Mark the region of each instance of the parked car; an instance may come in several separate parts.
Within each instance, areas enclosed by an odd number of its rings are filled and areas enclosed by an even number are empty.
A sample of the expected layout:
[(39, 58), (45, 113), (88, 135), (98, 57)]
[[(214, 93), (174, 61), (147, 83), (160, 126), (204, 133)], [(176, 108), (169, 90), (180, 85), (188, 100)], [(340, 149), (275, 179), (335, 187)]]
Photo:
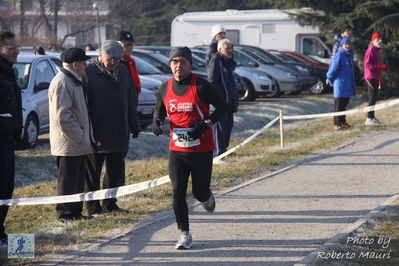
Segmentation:
[[(166, 71), (163, 73), (172, 73), (169, 64), (169, 59), (167, 55), (173, 47), (163, 46), (146, 46), (147, 50), (134, 49), (132, 53), (135, 58), (138, 57), (142, 59), (156, 67), (162, 71)], [(196, 74), (206, 79), (207, 79), (206, 67), (205, 62), (199, 58), (194, 54), (192, 54), (192, 66), (191, 71)], [(236, 87), (238, 94), (244, 94), (246, 89), (245, 87), (246, 85), (241, 76), (235, 74)]]
[[(265, 96), (269, 91), (276, 90), (276, 81), (269, 75), (266, 72), (247, 67), (241, 67), (236, 67), (234, 72), (240, 76), (243, 80), (245, 82), (245, 86), (243, 91), (238, 91), (239, 99), (243, 101), (251, 101), (255, 100), (259, 96)], [(206, 51), (197, 49), (192, 49), (192, 54), (198, 57), (206, 64)]]
[[(264, 72), (270, 77), (276, 81), (276, 86), (272, 86), (268, 88), (269, 89), (262, 94), (268, 98), (280, 97), (282, 93), (289, 92), (293, 93), (301, 91), (301, 82), (297, 74), (293, 71), (285, 67), (272, 64), (263, 57), (255, 54), (248, 53), (245, 49), (239, 48), (234, 47), (233, 55), (238, 67), (247, 67), (259, 70)], [(197, 46), (194, 48), (204, 50), (205, 52), (208, 48), (208, 46), (202, 45), (204, 46)]]
[(282, 60), (294, 62), (300, 62), (307, 63), (312, 69), (318, 79), (317, 83), (307, 89), (312, 94), (321, 94), (333, 91), (331, 87), (325, 82), (326, 78), (326, 74), (330, 65), (318, 61), (309, 56), (296, 52), (280, 50), (268, 50), (272, 53), (277, 56)]
[[(301, 81), (301, 88), (304, 92), (317, 83), (317, 76), (309, 66), (309, 65), (303, 62), (290, 62), (284, 61), (279, 58), (266, 50), (259, 47), (247, 45), (235, 45), (235, 49), (241, 48), (246, 50), (249, 53), (257, 55), (262, 56), (272, 64), (286, 67), (296, 72)], [(298, 94), (301, 92), (294, 92), (293, 94)]]
[(17, 61), (14, 65), (18, 84), (21, 88), (22, 94), (23, 128), (22, 135), (22, 140), (17, 144), (21, 148), (31, 148), (36, 147), (38, 136), (49, 132), (49, 115), (48, 90), (50, 83), (58, 71), (57, 67), (60, 63), (59, 59), (54, 57), (50, 57), (46, 55), (38, 55), (21, 53), (18, 57)]

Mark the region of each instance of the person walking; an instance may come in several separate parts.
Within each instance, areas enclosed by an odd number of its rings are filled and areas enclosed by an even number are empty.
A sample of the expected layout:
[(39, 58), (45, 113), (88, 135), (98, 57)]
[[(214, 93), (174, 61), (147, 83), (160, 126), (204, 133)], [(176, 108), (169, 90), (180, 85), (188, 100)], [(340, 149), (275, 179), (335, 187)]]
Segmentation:
[[(364, 78), (367, 84), (369, 97), (368, 106), (373, 106), (377, 103), (378, 95), (379, 91), (382, 84), (381, 71), (388, 71), (389, 66), (385, 64), (381, 64), (380, 50), (382, 46), (382, 40), (383, 36), (377, 32), (372, 34), (371, 41), (370, 45), (366, 51), (364, 57)], [(367, 112), (367, 117), (365, 123), (366, 126), (379, 125), (380, 122), (375, 116), (374, 110)]]
[(217, 24), (212, 27), (212, 39), (210, 44), (207, 50), (206, 59), (206, 65), (208, 65), (212, 57), (217, 51), (217, 45), (218, 41), (219, 41), (226, 38), (226, 31), (224, 26), (220, 24)]
[(233, 57), (233, 45), (229, 39), (221, 39), (217, 45), (217, 51), (213, 56), (210, 61), (207, 68), (207, 73), (208, 81), (210, 82), (229, 104), (229, 110), (218, 122), (213, 125), (213, 131), (215, 144), (214, 157), (226, 152), (228, 145), (229, 147), (230, 138), (234, 122), (234, 115), (238, 110), (238, 97), (234, 75), (234, 72), (236, 64), (232, 57)]
[[(85, 73), (86, 61), (91, 58), (86, 55), (83, 49), (74, 47), (66, 50), (61, 53), (60, 58), (63, 63), (63, 67), (53, 79), (50, 84), (48, 92), (49, 98), (50, 140), (51, 155), (56, 156), (56, 162), (58, 170), (57, 185), (57, 196), (81, 193), (84, 191), (85, 178), (86, 154), (93, 154), (93, 149), (86, 97), (81, 79)], [(83, 202), (74, 202), (70, 203), (60, 203), (56, 204), (57, 218), (63, 221), (68, 221), (79, 220), (86, 217), (82, 216)]]
[[(0, 81), (1, 85), (0, 92), (0, 199), (11, 199), (14, 190), (15, 178), (15, 141), (20, 141), (22, 133), (22, 111), (21, 90), (17, 83), (15, 73), (12, 66), (17, 62), (17, 58), (20, 52), (21, 47), (18, 42), (14, 33), (10, 31), (0, 31)], [(8, 241), (8, 236), (5, 231), (4, 223), (9, 209), (9, 205), (0, 205), (0, 249), (7, 249)]]
[[(186, 198), (188, 179), (191, 173), (193, 196), (201, 202), (206, 211), (213, 212), (215, 208), (215, 200), (210, 188), (214, 145), (212, 133), (212, 125), (217, 122), (229, 109), (228, 104), (210, 83), (196, 74), (191, 73), (192, 57), (191, 50), (186, 47), (173, 47), (169, 55), (169, 64), (174, 76), (161, 85), (157, 94), (157, 100), (152, 129), (153, 134), (157, 136), (164, 134), (161, 127), (167, 115), (170, 123), (169, 168), (169, 176), (171, 180), (173, 195), (173, 208), (178, 228), (181, 232), (181, 236), (175, 246), (176, 249), (190, 249), (193, 244), (189, 226), (188, 208)], [(216, 109), (210, 115), (210, 104)]]
[[(141, 128), (135, 103), (132, 83), (127, 69), (119, 63), (124, 54), (122, 46), (117, 41), (111, 40), (107, 40), (103, 42), (98, 58), (87, 66), (83, 82), (87, 92), (88, 99), (89, 113), (92, 124), (94, 141), (98, 149), (98, 153), (88, 154), (87, 169), (88, 173), (85, 185), (85, 192), (100, 190), (100, 186), (101, 170), (105, 162), (105, 173), (103, 181), (103, 189), (118, 187), (122, 179), (125, 175), (125, 163), (124, 158), (129, 148), (130, 133), (136, 139), (141, 131)], [(86, 208), (89, 215), (95, 215), (107, 212), (128, 212), (118, 207), (116, 198), (104, 199), (101, 205), (98, 200), (86, 201)]]
[[(351, 42), (350, 38), (345, 37), (340, 42), (341, 46), (336, 54), (332, 60), (331, 64), (327, 73), (327, 79), (329, 84), (333, 84), (333, 91), (335, 100), (334, 103), (334, 112), (338, 112), (345, 111), (351, 97), (355, 96), (355, 80), (354, 73), (353, 56), (351, 50)], [(347, 123), (345, 114), (338, 116), (334, 116), (334, 124), (333, 129), (336, 130), (349, 129), (350, 125)]]

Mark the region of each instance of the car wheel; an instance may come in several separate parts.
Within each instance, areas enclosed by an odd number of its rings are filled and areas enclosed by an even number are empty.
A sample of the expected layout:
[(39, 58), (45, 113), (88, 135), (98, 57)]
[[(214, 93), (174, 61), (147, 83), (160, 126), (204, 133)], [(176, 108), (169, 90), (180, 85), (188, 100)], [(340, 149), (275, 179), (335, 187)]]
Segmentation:
[(36, 146), (37, 141), (38, 137), (38, 133), (39, 131), (37, 119), (34, 116), (30, 115), (27, 118), (25, 125), (23, 138), (20, 143), (20, 148), (30, 149)]
[(251, 82), (247, 80), (244, 79), (245, 84), (244, 89), (244, 91), (243, 95), (239, 95), (239, 100), (244, 101), (252, 101), (256, 99), (256, 94), (254, 90), (254, 88)]
[(264, 97), (269, 98), (277, 98), (281, 96), (281, 94), (277, 81), (276, 82), (274, 86), (273, 86), (271, 91), (267, 93), (264, 94)]
[(313, 86), (309, 87), (308, 91), (312, 94), (323, 94), (325, 91), (324, 86), (324, 82), (319, 79), (321, 78), (318, 78), (317, 82)]

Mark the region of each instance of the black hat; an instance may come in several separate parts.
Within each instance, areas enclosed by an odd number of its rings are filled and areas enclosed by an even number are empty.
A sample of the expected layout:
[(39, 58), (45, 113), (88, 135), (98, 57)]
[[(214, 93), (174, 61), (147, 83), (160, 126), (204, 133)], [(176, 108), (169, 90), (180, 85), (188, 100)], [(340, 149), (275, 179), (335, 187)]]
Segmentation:
[(347, 30), (353, 30), (353, 26), (352, 28), (349, 24), (343, 24), (341, 28), (341, 33), (343, 33)]
[(91, 58), (91, 57), (86, 55), (84, 50), (80, 48), (74, 47), (67, 49), (61, 53), (60, 58), (62, 62), (68, 63), (72, 63), (78, 61), (85, 61)]
[(118, 38), (117, 40), (123, 43), (131, 43), (135, 42), (133, 38), (133, 35), (128, 31), (123, 30), (118, 33)]
[(173, 60), (173, 58), (178, 57), (183, 57), (187, 59), (190, 63), (192, 66), (192, 54), (190, 49), (186, 46), (182, 47), (173, 47), (169, 54), (169, 62)]

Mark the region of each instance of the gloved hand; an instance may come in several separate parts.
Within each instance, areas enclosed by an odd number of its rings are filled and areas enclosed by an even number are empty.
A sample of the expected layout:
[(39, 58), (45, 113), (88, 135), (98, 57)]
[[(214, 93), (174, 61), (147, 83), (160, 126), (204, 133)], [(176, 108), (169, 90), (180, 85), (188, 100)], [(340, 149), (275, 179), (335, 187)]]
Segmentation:
[(137, 138), (139, 134), (141, 131), (137, 130), (139, 131), (133, 131), (132, 134), (132, 138)]
[(161, 124), (164, 124), (160, 121), (162, 120), (157, 119), (159, 120), (153, 120), (152, 129), (153, 134), (157, 136), (162, 135), (163, 133), (162, 129), (160, 128)]
[(388, 65), (384, 64), (380, 65), (378, 65), (378, 69), (382, 71), (388, 71), (389, 67)]
[(189, 126), (194, 128), (192, 130), (187, 132), (188, 135), (194, 140), (195, 140), (201, 137), (206, 130), (210, 128), (208, 126), (203, 120), (201, 121), (194, 124), (193, 124)]

